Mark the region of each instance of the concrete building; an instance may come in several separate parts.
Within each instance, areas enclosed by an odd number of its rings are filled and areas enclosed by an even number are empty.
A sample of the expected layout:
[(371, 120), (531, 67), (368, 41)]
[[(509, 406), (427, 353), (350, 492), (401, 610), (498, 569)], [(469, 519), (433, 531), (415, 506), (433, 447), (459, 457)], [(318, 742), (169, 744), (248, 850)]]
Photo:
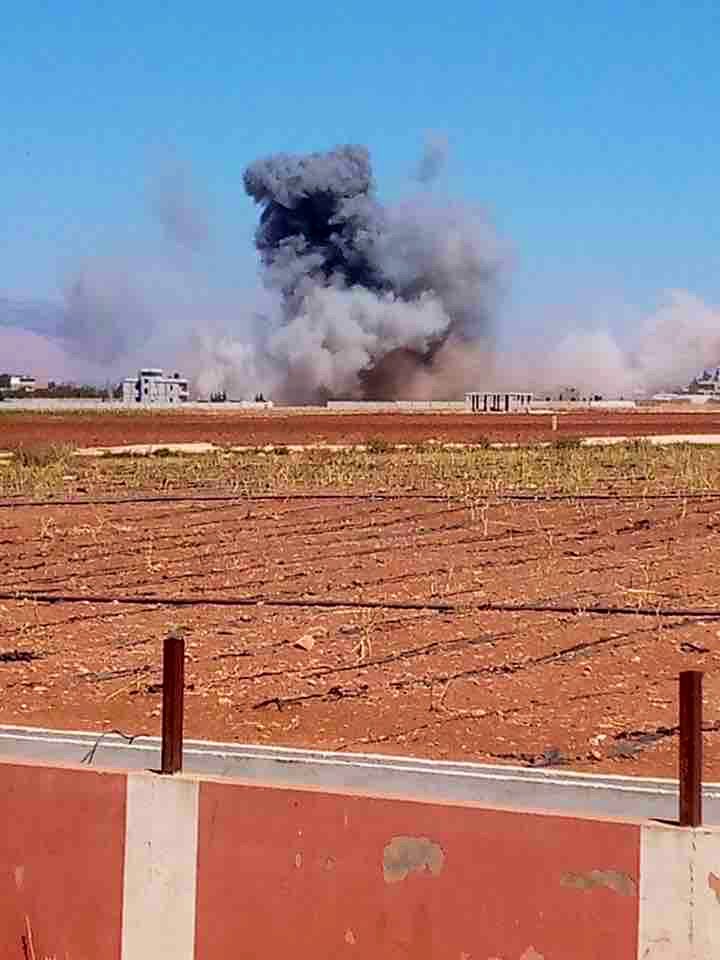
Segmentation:
[(32, 376), (20, 374), (16, 375), (12, 374), (4, 374), (0, 376), (0, 390), (10, 392), (22, 391), (33, 392), (38, 386), (36, 378)]
[(720, 367), (712, 372), (706, 370), (701, 377), (696, 377), (690, 384), (688, 388), (688, 393), (696, 395), (708, 395), (720, 397)]
[(159, 405), (178, 404), (187, 402), (189, 398), (189, 387), (188, 380), (175, 373), (171, 376), (166, 376), (161, 368), (143, 368), (138, 373), (137, 378), (126, 378), (123, 382), (123, 402), (128, 404)]
[(465, 408), (474, 413), (490, 413), (528, 412), (533, 399), (533, 394), (528, 392), (474, 392), (465, 394)]

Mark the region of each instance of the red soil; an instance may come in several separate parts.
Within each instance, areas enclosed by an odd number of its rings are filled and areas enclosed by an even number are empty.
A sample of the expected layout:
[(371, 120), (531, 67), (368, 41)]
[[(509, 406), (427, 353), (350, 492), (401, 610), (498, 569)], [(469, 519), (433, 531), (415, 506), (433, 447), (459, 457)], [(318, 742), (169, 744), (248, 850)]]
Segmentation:
[(513, 441), (538, 441), (586, 436), (710, 433), (720, 433), (720, 413), (694, 412), (621, 413), (591, 412), (558, 414), (558, 432), (552, 432), (550, 415), (404, 414), (397, 413), (355, 414), (310, 413), (274, 411), (266, 414), (248, 413), (202, 413), (193, 412), (123, 415), (87, 413), (51, 414), (18, 412), (0, 415), (0, 449), (40, 442), (71, 444), (80, 447), (86, 446), (205, 441), (223, 444), (275, 444), (321, 442), (336, 443), (359, 443), (376, 437), (390, 442), (419, 442), (433, 439), (446, 442)]
[[(376, 609), (353, 606), (359, 600), (533, 601), (585, 605), (597, 603), (670, 607), (714, 606), (720, 590), (720, 568), (708, 562), (720, 525), (717, 500), (488, 503), (482, 511), (419, 499), (380, 503), (351, 497), (334, 501), (296, 500), (22, 507), (0, 510), (0, 590), (31, 589), (60, 593), (147, 596), (143, 605), (0, 601), (0, 650), (35, 652), (39, 660), (0, 663), (0, 722), (158, 734), (160, 719), (160, 653), (162, 636), (175, 624), (186, 628), (188, 649), (187, 735), (192, 737), (528, 764), (546, 763), (626, 773), (674, 775), (676, 760), (677, 673), (690, 666), (706, 669), (706, 720), (720, 726), (720, 623), (682, 617), (612, 616)], [(339, 438), (332, 428), (378, 432), (375, 418), (317, 418), (232, 420), (224, 429), (302, 428)], [(212, 608), (201, 601), (208, 596), (296, 599), (297, 607)], [(706, 735), (706, 777), (720, 779), (720, 733)], [(435, 433), (467, 419), (415, 417), (410, 422)], [(175, 610), (152, 601), (159, 595), (194, 598), (198, 605)], [(308, 601), (329, 596), (348, 602), (334, 611), (313, 608)], [(125, 439), (138, 440), (135, 428), (155, 428), (144, 418), (121, 424)], [(97, 442), (97, 419), (81, 442)], [(381, 418), (395, 431), (407, 418)], [(201, 419), (204, 437), (216, 421)]]

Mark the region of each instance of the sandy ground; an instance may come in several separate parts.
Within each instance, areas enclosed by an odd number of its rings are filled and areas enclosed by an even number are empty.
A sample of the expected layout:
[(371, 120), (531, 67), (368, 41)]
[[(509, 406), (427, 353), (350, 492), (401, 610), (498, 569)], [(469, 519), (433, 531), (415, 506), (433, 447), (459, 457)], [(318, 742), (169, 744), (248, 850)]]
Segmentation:
[(720, 412), (588, 412), (558, 415), (558, 431), (553, 433), (551, 415), (389, 414), (286, 413), (278, 410), (264, 413), (208, 413), (106, 414), (84, 413), (56, 414), (0, 412), (0, 450), (38, 443), (69, 444), (76, 447), (112, 446), (134, 444), (205, 442), (232, 445), (296, 444), (307, 443), (362, 443), (375, 438), (394, 443), (417, 443), (430, 440), (478, 443), (486, 440), (505, 442), (546, 441), (594, 436), (641, 436), (655, 434), (720, 434)]
[[(414, 497), (389, 502), (349, 496), (333, 500), (299, 499), (23, 507), (0, 510), (0, 591), (31, 589), (53, 593), (141, 597), (141, 604), (78, 602), (56, 605), (0, 599), (0, 722), (150, 734), (159, 732), (161, 639), (173, 626), (185, 629), (188, 644), (187, 733), (191, 737), (539, 765), (636, 774), (674, 775), (676, 762), (677, 673), (694, 666), (706, 670), (706, 777), (720, 780), (720, 622), (710, 618), (576, 615), (551, 613), (366, 609), (357, 603), (505, 601), (663, 607), (719, 607), (720, 571), (712, 559), (720, 530), (720, 501), (709, 498), (623, 501), (489, 502), (479, 507)], [(303, 437), (325, 428), (334, 440), (352, 429), (369, 430), (365, 420), (299, 421)], [(103, 424), (70, 418), (62, 428), (82, 442), (97, 441)], [(243, 430), (289, 430), (288, 420), (240, 420)], [(207, 596), (253, 599), (249, 607), (214, 607), (202, 603)], [(136, 429), (154, 430), (152, 419), (107, 426), (137, 440)], [(191, 598), (195, 605), (173, 609), (155, 602), (158, 596)], [(331, 596), (343, 601), (335, 610), (313, 607), (313, 601)], [(298, 605), (281, 609), (262, 603), (266, 598), (293, 600)], [(497, 420), (496, 430), (520, 430), (522, 423)], [(470, 430), (464, 417), (445, 429)], [(236, 418), (221, 430), (241, 430)], [(401, 429), (394, 414), (387, 430)]]

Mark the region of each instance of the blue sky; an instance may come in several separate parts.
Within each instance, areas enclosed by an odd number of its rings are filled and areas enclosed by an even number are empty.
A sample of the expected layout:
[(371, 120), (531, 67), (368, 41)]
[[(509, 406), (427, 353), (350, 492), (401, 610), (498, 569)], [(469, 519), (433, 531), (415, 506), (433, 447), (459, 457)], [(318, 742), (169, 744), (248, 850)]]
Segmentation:
[(318, 150), (344, 142), (364, 142), (371, 148), (380, 195), (391, 200), (403, 194), (427, 130), (445, 131), (451, 144), (450, 162), (437, 188), (485, 205), (516, 251), (511, 307), (519, 317), (568, 304), (590, 309), (604, 302), (649, 306), (665, 288), (685, 288), (713, 302), (720, 301), (720, 202), (717, 188), (720, 13), (712, 2), (508, 2), (420, 4), (406, 2), (241, 4), (225, 2), (51, 2), (14, 4), (5, 12), (0, 40), (0, 90), (2, 94), (2, 157), (0, 187), (0, 294), (58, 298), (66, 274), (82, 256), (152, 249), (158, 230), (148, 209), (148, 183), (172, 161), (188, 168), (219, 232), (223, 269), (243, 283), (255, 268), (250, 239), (256, 212), (242, 191), (244, 165), (265, 152)]

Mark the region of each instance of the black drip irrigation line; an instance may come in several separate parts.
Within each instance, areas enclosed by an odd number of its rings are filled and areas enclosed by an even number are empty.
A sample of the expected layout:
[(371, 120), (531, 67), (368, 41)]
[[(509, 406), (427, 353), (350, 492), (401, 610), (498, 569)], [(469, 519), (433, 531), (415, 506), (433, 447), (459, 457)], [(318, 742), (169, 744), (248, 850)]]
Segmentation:
[(48, 604), (79, 603), (133, 605), (153, 605), (175, 607), (208, 606), (213, 607), (254, 607), (340, 609), (384, 609), (407, 611), (426, 611), (444, 613), (506, 612), (511, 613), (549, 613), (569, 615), (632, 616), (663, 618), (687, 618), (707, 620), (720, 620), (720, 608), (681, 608), (599, 605), (582, 605), (535, 603), (497, 602), (490, 601), (464, 604), (436, 601), (361, 600), (350, 598), (277, 598), (260, 596), (239, 598), (212, 596), (202, 598), (150, 595), (122, 595), (58, 594), (29, 591), (1, 591), (0, 599), (4, 601), (29, 601)]
[(237, 494), (205, 495), (154, 495), (124, 498), (109, 498), (111, 497), (61, 499), (0, 501), (0, 510), (16, 507), (38, 507), (116, 505), (195, 502), (199, 503), (212, 502), (246, 503), (252, 501), (298, 501), (381, 500), (423, 500), (433, 502), (446, 502), (457, 497), (442, 495), (368, 493), (364, 494), (330, 494), (326, 493), (312, 494), (267, 494), (247, 495), (238, 492)]
[(235, 502), (240, 503), (270, 501), (353, 501), (357, 500), (386, 501), (461, 502), (474, 503), (480, 500), (500, 502), (541, 502), (592, 501), (641, 502), (720, 499), (720, 490), (649, 494), (645, 493), (504, 493), (480, 492), (475, 496), (455, 494), (391, 493), (314, 493), (167, 495), (155, 495), (121, 498), (108, 497), (34, 500), (10, 500), (0, 501), (0, 509), (47, 507), (67, 507), (194, 502)]

